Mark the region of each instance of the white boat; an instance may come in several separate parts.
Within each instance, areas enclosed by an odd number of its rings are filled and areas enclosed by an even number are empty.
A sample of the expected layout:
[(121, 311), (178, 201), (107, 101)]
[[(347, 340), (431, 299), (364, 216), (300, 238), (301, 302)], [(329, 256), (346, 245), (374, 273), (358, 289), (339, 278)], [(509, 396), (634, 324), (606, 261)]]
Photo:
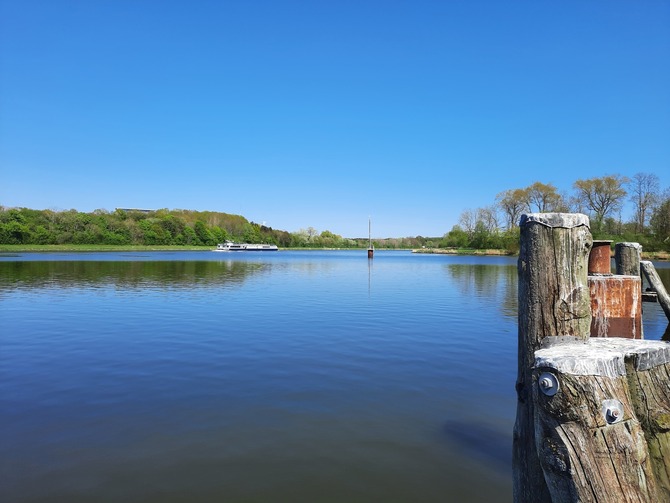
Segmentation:
[(277, 245), (260, 244), (235, 243), (231, 241), (224, 241), (226, 242), (217, 244), (217, 248), (212, 251), (220, 251), (224, 252), (235, 251), (277, 251), (278, 249)]

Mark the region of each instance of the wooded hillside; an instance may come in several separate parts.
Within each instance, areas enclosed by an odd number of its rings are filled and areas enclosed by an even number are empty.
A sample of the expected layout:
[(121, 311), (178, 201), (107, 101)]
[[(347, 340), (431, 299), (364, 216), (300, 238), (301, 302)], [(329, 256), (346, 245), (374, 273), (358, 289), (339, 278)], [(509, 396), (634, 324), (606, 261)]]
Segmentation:
[[(0, 206), (0, 245), (138, 245), (151, 246), (168, 245), (213, 246), (226, 240), (241, 242), (274, 244), (283, 248), (360, 248), (368, 246), (368, 238), (348, 239), (327, 230), (320, 232), (311, 227), (291, 233), (284, 230), (277, 230), (249, 221), (243, 216), (217, 212), (161, 209), (156, 211), (115, 209), (115, 211), (97, 210), (91, 213), (79, 212), (73, 209), (65, 211), (39, 210), (24, 208), (5, 208)], [(434, 246), (428, 239), (419, 236), (415, 238), (392, 238), (374, 241), (375, 246), (382, 248), (418, 248), (425, 245)]]

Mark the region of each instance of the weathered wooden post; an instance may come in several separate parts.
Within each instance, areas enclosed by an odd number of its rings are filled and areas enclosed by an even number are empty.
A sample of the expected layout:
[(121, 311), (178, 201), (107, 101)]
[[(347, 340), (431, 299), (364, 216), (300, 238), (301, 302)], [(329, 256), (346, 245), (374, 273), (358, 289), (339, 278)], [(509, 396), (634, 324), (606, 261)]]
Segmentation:
[(657, 295), (658, 301), (661, 305), (669, 321), (670, 319), (670, 297), (653, 265), (650, 261), (641, 261), (640, 266), (647, 280)]
[(584, 342), (589, 339), (591, 322), (590, 295), (587, 280), (589, 254), (592, 243), (588, 217), (578, 214), (547, 213), (523, 215), (520, 222), (521, 237), (518, 264), (519, 285), (518, 292), (519, 303), (518, 326), (518, 374), (516, 386), (518, 395), (517, 414), (514, 432), (513, 462), (514, 466), (514, 498), (516, 502), (541, 503), (551, 501), (551, 495), (545, 481), (536, 444), (542, 440), (535, 438), (535, 409), (532, 397), (535, 351), (541, 348), (546, 339), (556, 342), (565, 338), (572, 338)]
[(519, 264), (519, 358), (517, 419), (514, 432), (514, 498), (516, 503), (639, 502), (651, 503), (670, 500), (670, 343), (607, 337), (589, 338), (591, 319), (587, 266), (591, 237), (586, 216), (569, 214), (532, 214), (522, 216)]
[(648, 261), (641, 261), (642, 246), (640, 244), (631, 242), (622, 242), (616, 244), (615, 258), (617, 275), (627, 275), (645, 277), (650, 288), (642, 291), (642, 301), (647, 302), (660, 302), (662, 308), (670, 321), (670, 298), (652, 263)]
[(553, 384), (552, 388), (537, 386), (533, 395), (536, 412), (535, 432), (543, 473), (554, 503), (563, 502), (636, 502), (653, 503), (670, 500), (669, 474), (670, 470), (669, 430), (670, 390), (667, 379), (670, 359), (669, 345), (663, 342), (615, 338), (592, 338), (588, 344), (571, 344), (540, 349), (536, 352), (535, 373), (540, 383), (547, 379)]
[(642, 247), (640, 244), (632, 242), (620, 242), (615, 244), (615, 259), (616, 275), (623, 275), (640, 276), (640, 264)]

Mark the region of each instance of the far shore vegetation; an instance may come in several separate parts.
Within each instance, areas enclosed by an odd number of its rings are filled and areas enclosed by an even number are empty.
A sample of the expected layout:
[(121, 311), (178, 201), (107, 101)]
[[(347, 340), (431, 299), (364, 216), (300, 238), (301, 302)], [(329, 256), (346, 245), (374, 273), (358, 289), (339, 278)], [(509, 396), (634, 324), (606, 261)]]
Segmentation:
[[(554, 185), (536, 182), (526, 188), (512, 189), (500, 192), (490, 206), (464, 210), (459, 217), (459, 223), (441, 237), (392, 237), (372, 240), (376, 249), (411, 249), (418, 252), (432, 253), (489, 254), (512, 255), (518, 253), (519, 233), (518, 224), (522, 213), (575, 212), (589, 215), (594, 239), (640, 242), (647, 257), (667, 260), (670, 252), (670, 188), (661, 191), (658, 176), (640, 172), (630, 179), (616, 174), (575, 181), (571, 193), (561, 193)], [(343, 237), (326, 230), (319, 232), (311, 226), (296, 232), (275, 229), (248, 220), (243, 216), (211, 211), (116, 209), (112, 211), (101, 209), (86, 213), (72, 209), (63, 211), (0, 207), (0, 252), (35, 251), (178, 250), (207, 250), (226, 240), (240, 242), (273, 244), (285, 249), (352, 249), (368, 247), (368, 237)], [(626, 219), (621, 216), (626, 201), (632, 203), (633, 215)]]

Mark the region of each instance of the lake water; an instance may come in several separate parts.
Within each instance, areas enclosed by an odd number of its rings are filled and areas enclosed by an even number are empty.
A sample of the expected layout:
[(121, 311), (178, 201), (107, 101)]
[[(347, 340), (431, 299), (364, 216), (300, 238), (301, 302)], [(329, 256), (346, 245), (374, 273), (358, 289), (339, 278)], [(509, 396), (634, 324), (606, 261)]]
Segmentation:
[[(511, 445), (516, 403), (517, 277), (515, 258), (426, 255), (378, 250), (370, 262), (363, 251), (287, 251), (253, 254), (182, 252), (0, 255), (0, 500), (16, 502), (312, 502), (511, 502)], [(645, 338), (661, 339), (668, 324), (658, 304), (644, 304)], [(670, 284), (670, 267), (656, 264), (666, 285)]]

